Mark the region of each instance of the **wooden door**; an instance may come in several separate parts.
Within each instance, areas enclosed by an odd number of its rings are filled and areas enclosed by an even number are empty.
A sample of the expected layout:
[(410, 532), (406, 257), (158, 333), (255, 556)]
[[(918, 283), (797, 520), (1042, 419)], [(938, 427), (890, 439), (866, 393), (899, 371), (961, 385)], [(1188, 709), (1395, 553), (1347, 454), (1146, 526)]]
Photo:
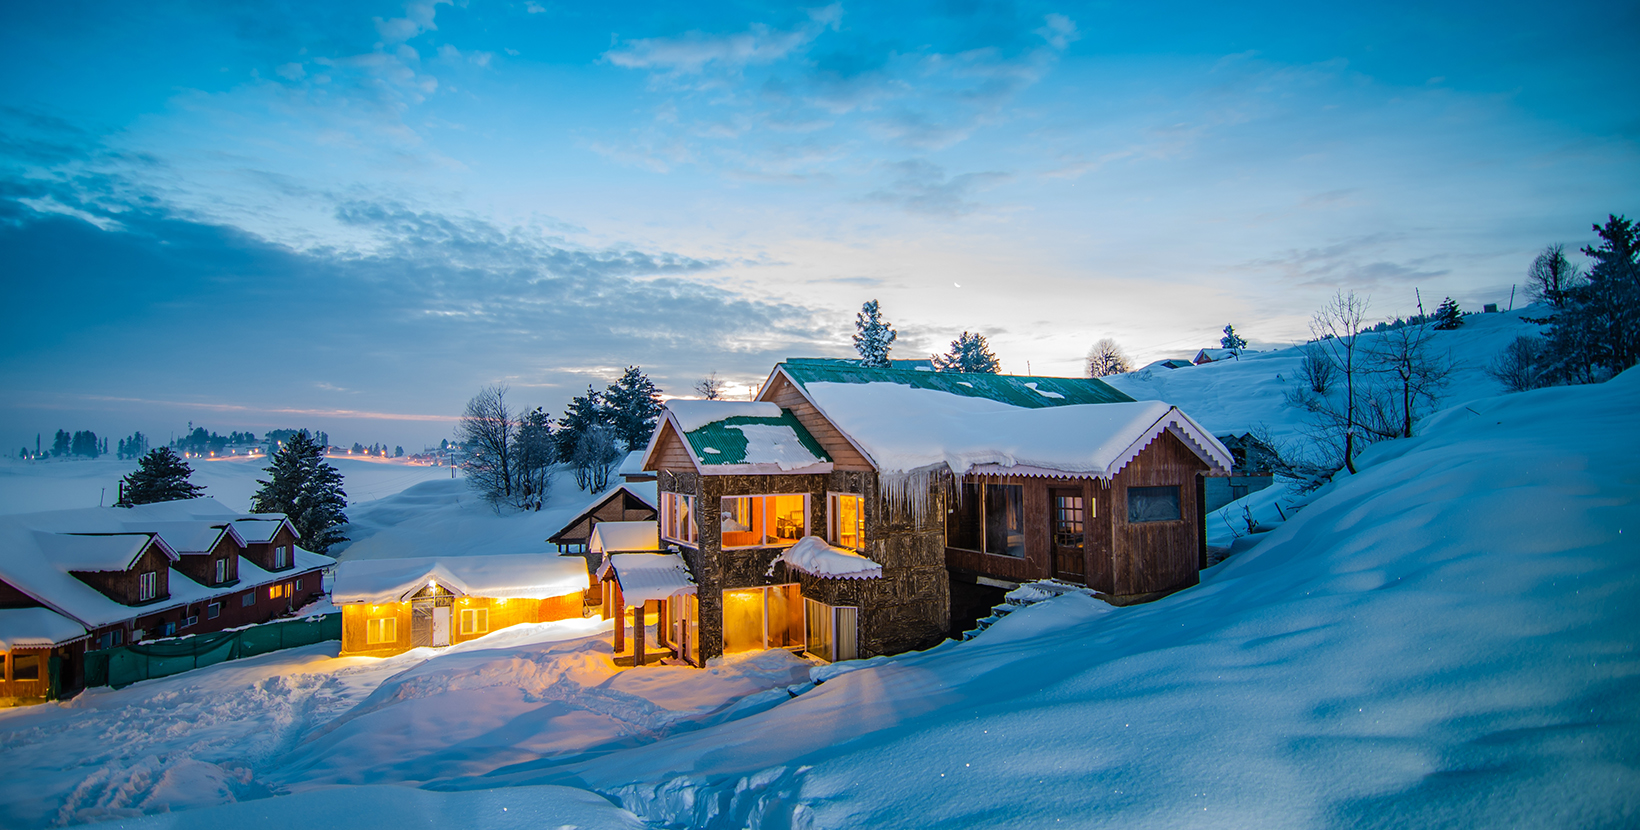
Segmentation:
[(1083, 492), (1079, 489), (1052, 489), (1049, 495), (1049, 514), (1053, 569), (1054, 578), (1081, 583), (1085, 581), (1084, 551), (1086, 506)]

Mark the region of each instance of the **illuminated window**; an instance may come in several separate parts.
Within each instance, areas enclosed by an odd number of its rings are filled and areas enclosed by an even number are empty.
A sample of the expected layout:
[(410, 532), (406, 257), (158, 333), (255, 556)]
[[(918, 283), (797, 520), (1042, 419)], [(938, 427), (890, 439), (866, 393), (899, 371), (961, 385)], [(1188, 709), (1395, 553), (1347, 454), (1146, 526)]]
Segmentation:
[(694, 545), (698, 540), (698, 532), (694, 509), (695, 500), (693, 496), (682, 494), (665, 492), (661, 494), (662, 506), (661, 528), (663, 537), (673, 541)]
[(139, 601), (145, 601), (153, 599), (157, 596), (157, 572), (145, 572), (139, 575)]
[(460, 634), (465, 635), (482, 634), (488, 632), (488, 609), (479, 608), (475, 609), (462, 609), (460, 613)]
[(724, 549), (769, 546), (790, 546), (808, 533), (807, 495), (798, 494), (726, 497), (720, 498), (721, 522), (721, 545)]
[(227, 581), (228, 577), (228, 560), (224, 558), (215, 560), (215, 583), (219, 584)]
[(367, 644), (396, 643), (396, 617), (386, 617), (367, 620)]
[(803, 646), (804, 624), (801, 598), (797, 584), (790, 584), (723, 591), (723, 641), (725, 653), (781, 648), (798, 648)]
[(1157, 487), (1127, 487), (1128, 522), (1133, 523), (1176, 521), (1182, 518), (1181, 508), (1180, 490), (1179, 486), (1161, 486)]
[(864, 521), (863, 498), (857, 495), (841, 494), (828, 494), (828, 535), (832, 543), (838, 546), (855, 550), (864, 550)]
[(808, 653), (831, 662), (854, 659), (858, 656), (858, 608), (845, 606), (832, 606), (805, 598), (806, 635), (805, 648)]
[(291, 597), (291, 592), (289, 584), (280, 584), (269, 587), (269, 599), (274, 600)]
[(947, 546), (956, 548), (1012, 557), (1024, 557), (1023, 487), (1019, 485), (966, 483), (961, 486), (956, 502), (950, 509), (947, 519)]

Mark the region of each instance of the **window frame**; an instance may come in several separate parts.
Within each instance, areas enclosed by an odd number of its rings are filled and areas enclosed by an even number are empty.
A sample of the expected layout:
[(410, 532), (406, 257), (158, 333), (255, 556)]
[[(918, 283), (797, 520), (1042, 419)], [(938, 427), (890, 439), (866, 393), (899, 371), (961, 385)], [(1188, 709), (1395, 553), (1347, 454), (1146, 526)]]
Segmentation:
[[(14, 652), (7, 656), (7, 676), (10, 680), (18, 682), (32, 682), (42, 680), (44, 672), (42, 655), (38, 653), (20, 655)], [(17, 664), (18, 660), (27, 660), (33, 671), (33, 677), (21, 677), (17, 675)]]
[[(383, 617), (370, 618), (366, 620), (366, 645), (391, 644), (397, 643), (397, 616), (385, 616)], [(391, 636), (384, 636), (391, 633)]]
[[(952, 549), (1017, 560), (1027, 558), (1028, 552), (1025, 548), (1024, 536), (1027, 531), (1027, 524), (1024, 509), (1024, 485), (1019, 483), (975, 481), (962, 483), (958, 487), (973, 487), (978, 489), (974, 496), (962, 495), (963, 502), (977, 502), (979, 523), (976, 531), (979, 548), (967, 547), (953, 543), (951, 529), (954, 518), (961, 507), (956, 505), (948, 510), (945, 526), (945, 546)], [(990, 524), (990, 488), (1010, 488), (1018, 490), (1020, 548), (1018, 554), (987, 549), (992, 534)]]
[(219, 601), (207, 604), (206, 610), (206, 619), (216, 619), (221, 616), (222, 603)]
[(274, 569), (282, 569), (290, 566), (291, 562), (290, 546), (286, 545), (278, 545), (274, 547), (274, 558), (273, 565)]
[[(718, 528), (720, 550), (743, 550), (765, 548), (781, 548), (790, 547), (811, 533), (810, 518), (810, 493), (767, 493), (736, 495), (727, 495), (719, 497), (719, 508), (720, 520)], [(801, 498), (802, 505), (803, 526), (797, 538), (789, 540), (774, 538), (773, 542), (763, 541), (771, 538), (771, 534), (767, 532), (770, 510), (766, 503), (761, 513), (763, 528), (752, 528), (747, 531), (734, 531), (739, 532), (756, 533), (760, 539), (757, 543), (746, 545), (728, 545), (723, 543), (723, 524), (720, 517), (727, 511), (726, 502), (743, 499), (775, 499), (778, 498)]]
[[(698, 546), (699, 532), (696, 509), (696, 496), (689, 494), (664, 491), (661, 494), (661, 537), (665, 540), (691, 546)], [(680, 515), (677, 507), (680, 499), (684, 506), (684, 512)], [(682, 524), (685, 519), (687, 524)]]
[(488, 616), (489, 608), (461, 608), (459, 616), (459, 633), (463, 636), (477, 636), (489, 633)]
[[(804, 652), (829, 663), (859, 658), (859, 606), (835, 606), (804, 596)], [(838, 638), (839, 623), (845, 619), (854, 627), (846, 645)], [(823, 620), (824, 639), (817, 638), (812, 626), (817, 618)], [(819, 643), (823, 644), (824, 654), (815, 653), (811, 647)]]
[(139, 582), (138, 601), (143, 602), (155, 599), (158, 595), (157, 572), (153, 571), (139, 573)]
[[(835, 545), (857, 551), (865, 551), (865, 513), (864, 496), (860, 494), (840, 492), (827, 492), (827, 541)], [(856, 509), (855, 536), (857, 544), (849, 546), (843, 542), (840, 532), (842, 515), (841, 504), (843, 499), (854, 499), (858, 504)]]
[[(1129, 486), (1125, 488), (1123, 495), (1126, 511), (1126, 517), (1128, 525), (1141, 524), (1161, 524), (1185, 521), (1185, 496), (1183, 487), (1177, 484), (1164, 485)], [(1177, 514), (1170, 518), (1146, 519), (1135, 519), (1133, 499), (1135, 491), (1156, 491), (1159, 490), (1171, 490), (1174, 497), (1173, 501)]]

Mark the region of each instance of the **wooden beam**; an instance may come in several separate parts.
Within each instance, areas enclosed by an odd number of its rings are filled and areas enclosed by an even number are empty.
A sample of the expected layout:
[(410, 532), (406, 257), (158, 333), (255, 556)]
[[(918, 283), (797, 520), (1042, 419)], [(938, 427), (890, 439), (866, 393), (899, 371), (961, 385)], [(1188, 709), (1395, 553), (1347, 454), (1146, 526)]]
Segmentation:
[(633, 630), (634, 652), (634, 666), (644, 666), (645, 650), (645, 621), (647, 609), (650, 601), (646, 600), (633, 606), (634, 612)]
[(624, 600), (617, 582), (614, 589), (614, 598), (612, 616), (615, 621), (613, 645), (614, 653), (619, 654), (625, 650), (625, 615)]

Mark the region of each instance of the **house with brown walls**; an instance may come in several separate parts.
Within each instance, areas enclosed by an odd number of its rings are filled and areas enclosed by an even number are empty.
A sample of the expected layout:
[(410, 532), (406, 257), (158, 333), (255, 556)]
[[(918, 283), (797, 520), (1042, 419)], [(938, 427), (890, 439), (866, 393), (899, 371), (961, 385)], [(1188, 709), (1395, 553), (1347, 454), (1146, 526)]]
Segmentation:
[[(86, 651), (175, 636), (212, 632), (267, 621), (299, 609), (323, 595), (322, 575), (336, 560), (298, 548), (294, 530), (282, 515), (243, 515), (208, 498), (129, 507), (89, 508), (0, 517), (0, 643), (10, 644), (0, 656), (0, 698), (30, 700), (70, 693), (83, 686), (83, 656)], [(261, 560), (284, 563), (279, 569), (262, 568), (247, 536), (265, 544)], [(43, 677), (34, 677), (36, 661), (45, 668)]]
[(935, 644), (949, 633), (953, 582), (981, 579), (1000, 585), (1053, 578), (1088, 587), (1114, 603), (1140, 602), (1195, 584), (1205, 558), (1204, 477), (1229, 474), (1231, 457), (1221, 444), (1181, 411), (1162, 402), (1137, 402), (1096, 379), (942, 373), (920, 368), (867, 369), (850, 360), (791, 360), (776, 366), (753, 402), (670, 401), (646, 451), (644, 465), (659, 476), (659, 538), (686, 562), (695, 584), (670, 598), (656, 638), (686, 644), (685, 631), (699, 630), (683, 656), (698, 665), (724, 652), (787, 647), (829, 660), (897, 653)]

